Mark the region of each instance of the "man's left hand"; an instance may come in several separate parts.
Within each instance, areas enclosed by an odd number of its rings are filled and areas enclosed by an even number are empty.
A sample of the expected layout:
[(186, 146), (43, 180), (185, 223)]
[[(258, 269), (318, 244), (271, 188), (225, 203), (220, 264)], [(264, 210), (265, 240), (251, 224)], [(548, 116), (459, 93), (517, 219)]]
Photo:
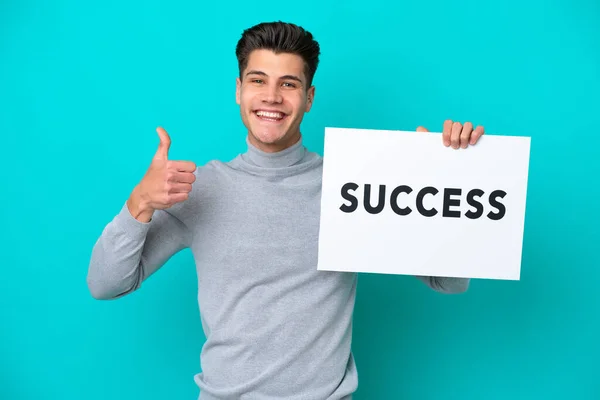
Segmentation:
[[(462, 148), (466, 148), (470, 145), (474, 145), (484, 133), (484, 126), (478, 126), (474, 129), (472, 122), (465, 122), (464, 125), (459, 122), (455, 122), (451, 120), (446, 120), (443, 125), (442, 136), (443, 144), (447, 147), (451, 146), (455, 149)], [(420, 125), (417, 129), (418, 132), (430, 132), (425, 128)]]

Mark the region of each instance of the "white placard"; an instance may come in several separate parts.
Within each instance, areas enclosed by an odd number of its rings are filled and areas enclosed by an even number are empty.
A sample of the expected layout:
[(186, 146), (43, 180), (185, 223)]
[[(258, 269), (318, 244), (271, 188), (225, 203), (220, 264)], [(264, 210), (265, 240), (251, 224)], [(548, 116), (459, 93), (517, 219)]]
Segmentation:
[[(318, 262), (318, 270), (514, 280), (520, 279), (530, 148), (530, 137), (483, 135), (476, 145), (461, 150), (443, 146), (441, 133), (357, 129), (325, 128), (324, 158)], [(369, 204), (364, 204), (365, 192), (370, 192)]]

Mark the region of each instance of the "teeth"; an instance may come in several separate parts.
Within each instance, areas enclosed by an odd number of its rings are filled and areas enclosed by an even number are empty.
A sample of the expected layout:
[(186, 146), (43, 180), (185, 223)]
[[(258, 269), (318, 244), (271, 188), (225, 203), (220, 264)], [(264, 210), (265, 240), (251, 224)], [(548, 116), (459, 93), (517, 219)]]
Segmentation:
[(257, 111), (256, 115), (271, 118), (283, 118), (283, 114), (281, 113), (275, 112)]

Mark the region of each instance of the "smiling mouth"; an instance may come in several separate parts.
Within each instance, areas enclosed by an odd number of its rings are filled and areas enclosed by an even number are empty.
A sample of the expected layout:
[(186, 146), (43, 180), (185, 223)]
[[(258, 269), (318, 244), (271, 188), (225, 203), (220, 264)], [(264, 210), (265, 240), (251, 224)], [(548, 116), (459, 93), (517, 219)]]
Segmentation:
[(270, 122), (278, 122), (283, 120), (286, 116), (286, 114), (280, 112), (264, 111), (259, 110), (254, 112), (254, 113), (260, 120)]

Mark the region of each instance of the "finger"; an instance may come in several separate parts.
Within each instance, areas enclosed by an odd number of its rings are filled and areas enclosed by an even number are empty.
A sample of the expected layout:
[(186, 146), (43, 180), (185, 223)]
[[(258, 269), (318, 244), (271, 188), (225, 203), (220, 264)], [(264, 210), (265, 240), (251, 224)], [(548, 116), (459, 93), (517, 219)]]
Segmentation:
[(427, 129), (421, 126), (420, 126), (418, 127), (417, 127), (416, 131), (419, 132), (430, 132)]
[(450, 139), (453, 121), (451, 120), (446, 120), (443, 125), (443, 133), (442, 135), (443, 139), (443, 143), (446, 147), (450, 146)]
[(187, 193), (191, 192), (193, 186), (189, 183), (175, 183), (173, 184), (172, 184), (169, 190), (169, 194), (182, 193)]
[(171, 183), (186, 183), (190, 184), (195, 182), (196, 178), (194, 174), (193, 173), (185, 172), (170, 172), (168, 175), (167, 181)]
[(180, 192), (182, 193), (174, 193), (168, 196), (171, 204), (182, 202), (188, 199), (189, 197), (189, 193), (185, 192)]
[(463, 149), (468, 147), (469, 141), (473, 130), (473, 126), (471, 122), (466, 122), (463, 127), (460, 136), (460, 145)]
[(484, 127), (482, 126), (477, 126), (477, 128), (476, 128), (471, 136), (470, 144), (472, 145), (476, 144), (479, 139), (484, 133)]
[(194, 172), (197, 168), (196, 164), (194, 162), (184, 161), (169, 161), (167, 165), (167, 168), (183, 172)]
[(159, 159), (168, 160), (168, 153), (170, 146), (171, 142), (170, 138), (168, 134), (162, 127), (158, 127), (156, 130), (159, 136), (160, 141), (158, 149), (155, 155), (155, 159)]
[(454, 122), (452, 125), (451, 133), (450, 138), (450, 142), (452, 146), (455, 150), (459, 148), (460, 140), (460, 134), (462, 130), (462, 126), (463, 125), (458, 122)]

